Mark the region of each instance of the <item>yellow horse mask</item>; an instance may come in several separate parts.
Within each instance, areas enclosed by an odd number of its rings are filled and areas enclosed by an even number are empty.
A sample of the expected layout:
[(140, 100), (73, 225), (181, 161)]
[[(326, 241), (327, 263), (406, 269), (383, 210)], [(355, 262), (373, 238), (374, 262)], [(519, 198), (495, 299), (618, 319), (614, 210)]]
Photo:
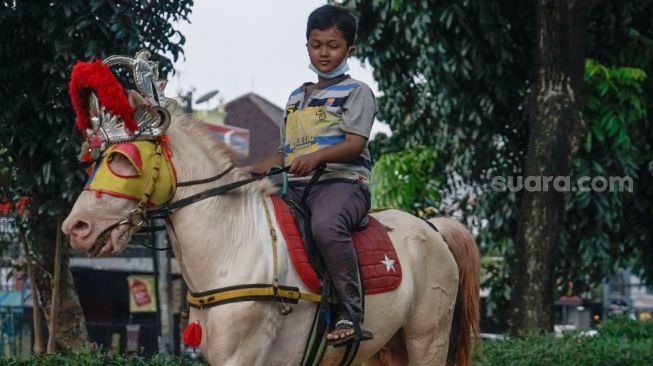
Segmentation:
[[(134, 141), (119, 143), (111, 146), (105, 151), (104, 156), (90, 167), (90, 174), (84, 189), (95, 191), (98, 196), (103, 193), (140, 202), (147, 196), (150, 185), (154, 185), (147, 204), (157, 206), (168, 202), (174, 194), (176, 189), (176, 178), (174, 168), (170, 160), (170, 151), (164, 146), (164, 141), (154, 140), (138, 140)], [(121, 175), (111, 170), (110, 163), (117, 153), (127, 159), (136, 170), (137, 174), (129, 176)]]

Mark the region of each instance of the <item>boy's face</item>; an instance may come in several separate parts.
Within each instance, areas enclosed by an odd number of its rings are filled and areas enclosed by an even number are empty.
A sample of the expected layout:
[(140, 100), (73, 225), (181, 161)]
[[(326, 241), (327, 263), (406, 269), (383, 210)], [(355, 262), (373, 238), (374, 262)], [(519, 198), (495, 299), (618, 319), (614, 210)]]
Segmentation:
[[(307, 47), (311, 63), (319, 70), (326, 73), (331, 71), (340, 65), (345, 57), (351, 56), (348, 51), (347, 42), (340, 30), (334, 26), (323, 30), (315, 29), (311, 30), (307, 43)], [(352, 46), (352, 53), (354, 48)]]

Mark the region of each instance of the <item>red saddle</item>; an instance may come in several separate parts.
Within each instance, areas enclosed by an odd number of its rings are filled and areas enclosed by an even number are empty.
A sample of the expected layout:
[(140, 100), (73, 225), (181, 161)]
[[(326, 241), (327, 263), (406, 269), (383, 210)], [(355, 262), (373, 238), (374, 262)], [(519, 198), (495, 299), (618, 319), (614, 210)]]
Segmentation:
[[(377, 220), (370, 216), (368, 226), (363, 230), (352, 233), (352, 237), (360, 266), (366, 295), (375, 294), (393, 290), (400, 285), (402, 274), (401, 267), (395, 250), (384, 226)], [(302, 237), (290, 210), (287, 204), (279, 196), (271, 195), (276, 217), (287, 244), (291, 258), (303, 282), (313, 293), (320, 293), (320, 283), (319, 276), (310, 263), (304, 246)]]

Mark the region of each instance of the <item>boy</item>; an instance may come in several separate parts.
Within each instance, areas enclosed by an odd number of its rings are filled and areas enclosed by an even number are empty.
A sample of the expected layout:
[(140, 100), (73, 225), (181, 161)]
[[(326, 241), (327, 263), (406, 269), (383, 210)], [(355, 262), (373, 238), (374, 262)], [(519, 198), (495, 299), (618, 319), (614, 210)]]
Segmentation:
[[(338, 6), (326, 5), (313, 11), (308, 18), (306, 37), (310, 63), (309, 68), (318, 75), (318, 83), (307, 82), (291, 93), (287, 104), (281, 131), (281, 148), (277, 154), (266, 160), (247, 168), (252, 172), (264, 173), (274, 165), (289, 166), (291, 188), (288, 193), (291, 199), (300, 202), (313, 172), (321, 165), (326, 165), (317, 183), (309, 189), (305, 202), (312, 212), (311, 225), (313, 235), (333, 281), (336, 296), (339, 303), (336, 308), (335, 327), (327, 336), (329, 343), (337, 346), (347, 344), (355, 338), (354, 326), (362, 317), (362, 307), (357, 259), (350, 233), (365, 221), (370, 205), (370, 195), (368, 187), (370, 181), (371, 165), (367, 142), (377, 110), (375, 97), (367, 85), (345, 74), (348, 70), (347, 59), (355, 52), (356, 19), (346, 10)], [(366, 332), (362, 340), (371, 338), (371, 334)]]

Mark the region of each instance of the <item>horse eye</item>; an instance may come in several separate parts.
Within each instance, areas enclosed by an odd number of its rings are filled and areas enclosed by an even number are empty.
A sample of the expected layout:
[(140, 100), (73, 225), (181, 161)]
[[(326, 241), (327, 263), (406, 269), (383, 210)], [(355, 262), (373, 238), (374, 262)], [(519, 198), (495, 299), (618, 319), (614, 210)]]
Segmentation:
[(129, 162), (129, 161), (126, 157), (121, 154), (112, 154), (109, 158), (109, 162), (112, 162), (117, 161), (115, 162), (121, 161), (125, 161)]
[(108, 166), (110, 171), (115, 175), (121, 178), (130, 178), (135, 177), (140, 175), (140, 171), (136, 168), (130, 160), (123, 155), (119, 153), (114, 153), (109, 156), (108, 161)]

